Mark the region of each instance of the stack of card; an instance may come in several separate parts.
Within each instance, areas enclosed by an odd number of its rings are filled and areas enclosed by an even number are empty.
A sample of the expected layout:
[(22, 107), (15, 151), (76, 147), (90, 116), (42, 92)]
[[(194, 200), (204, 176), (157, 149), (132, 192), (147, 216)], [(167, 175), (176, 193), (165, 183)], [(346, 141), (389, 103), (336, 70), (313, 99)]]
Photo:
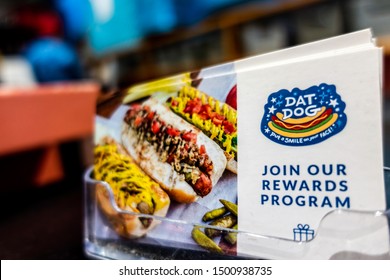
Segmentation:
[[(287, 258), (340, 258), (389, 256), (389, 230), (386, 217), (383, 212), (386, 208), (382, 153), (382, 125), (381, 104), (382, 50), (376, 46), (369, 29), (334, 38), (187, 73), (130, 88), (121, 105), (113, 113), (109, 119), (97, 118), (95, 162), (95, 176), (100, 175), (112, 188), (117, 207), (129, 213), (142, 214), (158, 213), (159, 202), (144, 190), (142, 197), (135, 190), (148, 180), (161, 187), (160, 194), (166, 196), (161, 222), (150, 227), (144, 218), (140, 218), (142, 231), (135, 232), (131, 224), (112, 211), (102, 211), (114, 224), (101, 217), (102, 212), (94, 218), (93, 234), (100, 239), (119, 240), (119, 236), (136, 238), (139, 244), (161, 244), (172, 247), (196, 250), (205, 250), (232, 255), (274, 259)], [(123, 170), (120, 160), (133, 161), (140, 169), (136, 175)], [(193, 225), (229, 228), (231, 234), (210, 230), (193, 229)], [(115, 162), (104, 161), (108, 156), (115, 158)]]
[[(383, 173), (382, 148), (381, 82), (382, 72), (382, 50), (375, 45), (369, 30), (363, 31), (236, 62), (238, 93), (238, 147), (240, 152), (238, 174), (238, 199), (240, 207), (239, 229), (268, 236), (290, 239), (301, 242), (320, 239), (323, 218), (335, 209), (374, 211), (386, 209)], [(370, 244), (375, 243), (379, 246), (371, 246), (371, 253), (383, 253), (388, 251), (388, 231), (385, 225), (381, 244), (372, 235)], [(239, 251), (257, 254), (252, 248), (245, 235), (238, 243)], [(326, 244), (327, 248), (313, 253), (309, 257), (324, 257), (339, 245)], [(345, 227), (348, 220), (335, 219), (341, 224), (333, 224), (334, 229)], [(368, 233), (354, 231), (353, 235), (360, 236)], [(372, 228), (373, 234), (378, 228)]]

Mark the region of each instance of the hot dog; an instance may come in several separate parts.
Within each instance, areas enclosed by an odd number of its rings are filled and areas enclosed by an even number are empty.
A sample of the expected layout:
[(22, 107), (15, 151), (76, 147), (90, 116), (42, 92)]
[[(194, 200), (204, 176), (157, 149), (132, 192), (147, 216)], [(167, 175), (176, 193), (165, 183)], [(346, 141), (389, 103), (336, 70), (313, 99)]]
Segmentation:
[[(170, 204), (170, 200), (167, 194), (162, 190), (160, 186), (142, 171), (129, 156), (126, 152), (125, 149), (111, 138), (105, 137), (95, 146), (94, 153), (95, 159), (93, 177), (97, 180), (104, 181), (108, 183), (112, 191), (115, 202), (120, 209), (126, 210), (131, 212), (154, 215), (164, 217), (167, 213)], [(108, 219), (116, 232), (122, 236), (130, 238), (140, 237), (144, 235), (158, 224), (157, 220), (151, 218), (139, 217), (135, 215), (125, 214), (120, 214), (111, 204), (108, 191), (103, 185), (98, 185), (96, 191), (97, 200), (101, 209)]]
[(203, 131), (208, 136), (219, 145), (223, 151), (228, 162), (227, 165), (227, 169), (237, 174), (237, 113), (235, 109), (192, 87), (188, 86), (184, 86), (179, 92), (177, 97), (170, 98), (167, 102), (172, 111), (183, 118), (190, 123)]
[(338, 114), (333, 112), (332, 107), (325, 110), (324, 106), (315, 116), (311, 117), (306, 117), (299, 119), (295, 119), (291, 118), (283, 120), (283, 114), (279, 113), (271, 117), (271, 120), (268, 124), (269, 128), (273, 131), (283, 136), (292, 138), (307, 137), (316, 134), (325, 130), (335, 123), (338, 118)]
[(226, 166), (226, 159), (219, 146), (200, 131), (173, 113), (164, 105), (151, 98), (141, 105), (133, 105), (128, 111), (124, 119), (122, 134), (122, 143), (130, 154), (145, 172), (159, 183), (172, 199), (184, 203), (190, 203), (209, 194), (221, 176)]

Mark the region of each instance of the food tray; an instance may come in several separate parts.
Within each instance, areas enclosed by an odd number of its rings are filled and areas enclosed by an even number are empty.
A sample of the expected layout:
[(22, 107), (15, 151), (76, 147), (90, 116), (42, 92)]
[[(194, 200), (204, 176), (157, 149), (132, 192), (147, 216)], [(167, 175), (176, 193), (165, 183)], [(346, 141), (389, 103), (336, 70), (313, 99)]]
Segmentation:
[[(313, 239), (309, 241), (297, 241), (269, 236), (264, 236), (248, 232), (209, 226), (201, 223), (192, 223), (184, 221), (143, 214), (137, 214), (120, 209), (116, 206), (109, 184), (91, 178), (93, 167), (86, 171), (84, 178), (85, 208), (84, 227), (84, 247), (87, 257), (98, 259), (254, 259), (373, 259), (390, 259), (390, 251), (389, 242), (383, 243), (383, 233), (388, 237), (389, 229), (388, 223), (390, 216), (390, 210), (384, 211), (358, 211), (337, 209), (330, 212), (322, 219), (318, 230)], [(97, 188), (103, 188), (109, 192), (112, 209), (119, 215), (126, 217), (150, 218), (160, 221), (158, 226), (170, 231), (166, 238), (155, 238), (152, 231), (143, 237), (134, 239), (124, 238), (117, 235), (112, 229), (109, 222), (100, 209), (96, 197)], [(225, 234), (231, 232), (240, 235), (246, 235), (251, 242), (250, 246), (255, 247), (258, 254), (254, 256), (250, 255), (239, 255), (233, 250), (227, 250), (222, 254), (213, 253), (201, 247), (190, 238), (193, 226), (206, 227), (220, 230)], [(385, 178), (387, 194), (387, 205), (389, 205), (390, 175), (390, 168), (385, 168)], [(174, 237), (189, 235), (190, 237), (184, 241)], [(364, 248), (365, 254), (358, 253), (356, 248)], [(381, 254), (373, 254), (369, 251), (377, 252), (379, 248), (383, 248)], [(337, 224), (337, 228), (332, 227)]]

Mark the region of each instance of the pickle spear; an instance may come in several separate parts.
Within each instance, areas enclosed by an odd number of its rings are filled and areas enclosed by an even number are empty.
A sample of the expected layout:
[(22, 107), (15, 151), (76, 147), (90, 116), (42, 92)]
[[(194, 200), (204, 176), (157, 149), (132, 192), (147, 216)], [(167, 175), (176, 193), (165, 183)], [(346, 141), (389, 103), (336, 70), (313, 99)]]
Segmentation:
[(208, 250), (219, 254), (223, 254), (223, 250), (212, 240), (208, 237), (207, 238), (206, 234), (201, 231), (198, 226), (195, 226), (192, 231), (192, 237), (195, 242), (202, 247)]
[(231, 202), (226, 200), (220, 199), (220, 201), (224, 206), (225, 207), (233, 214), (237, 217), (238, 217), (238, 209), (237, 204)]
[(192, 74), (188, 72), (170, 77), (165, 78), (137, 85), (131, 87), (126, 90), (126, 95), (121, 103), (125, 104), (130, 103), (139, 99), (147, 97), (157, 92), (162, 92), (167, 94), (176, 92), (184, 85), (190, 85), (192, 80), (190, 76)]
[[(225, 234), (224, 237), (225, 240), (232, 245), (236, 244), (237, 240), (237, 233), (235, 232), (229, 232)], [(238, 228), (238, 224), (231, 228), (237, 230)]]
[(224, 207), (220, 207), (222, 208), (218, 208), (205, 213), (202, 219), (205, 222), (216, 219), (222, 216), (227, 213), (227, 209)]
[[(227, 215), (218, 219), (217, 219), (210, 223), (210, 225), (220, 227), (226, 228), (230, 228), (236, 224), (237, 223), (237, 219), (235, 215), (230, 214), (228, 215)], [(223, 232), (220, 230), (210, 228), (206, 228), (205, 231), (205, 233), (208, 237), (213, 238), (220, 235)]]

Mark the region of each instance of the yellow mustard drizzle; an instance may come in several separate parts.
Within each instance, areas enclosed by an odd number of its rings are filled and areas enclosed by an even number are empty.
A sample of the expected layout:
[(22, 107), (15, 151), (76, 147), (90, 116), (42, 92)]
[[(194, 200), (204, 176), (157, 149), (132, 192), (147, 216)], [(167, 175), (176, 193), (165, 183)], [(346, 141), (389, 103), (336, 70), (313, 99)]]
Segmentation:
[(206, 102), (206, 97), (203, 93), (201, 96), (201, 101), (203, 105), (206, 104), (207, 100)]
[(219, 133), (220, 129), (216, 126), (214, 125), (213, 127), (212, 125), (210, 138), (212, 139), (216, 138)]
[[(221, 102), (190, 86), (183, 86), (179, 92), (177, 97), (172, 99), (177, 103), (176, 107), (169, 104), (172, 110), (177, 114), (181, 116), (205, 132), (211, 139), (216, 141), (226, 152), (235, 157), (237, 152), (237, 147), (235, 142), (233, 145), (233, 139), (237, 139), (237, 111), (226, 104), (222, 103)], [(225, 133), (222, 125), (217, 125), (212, 122), (212, 120), (203, 120), (199, 115), (195, 113), (191, 115), (184, 112), (188, 101), (196, 97), (200, 98), (202, 105), (209, 104), (215, 112), (224, 116), (229, 122), (233, 124), (236, 131), (229, 135)]]
[(212, 108), (214, 109), (214, 105), (215, 105), (213, 98), (210, 96), (209, 95), (208, 102), (208, 103), (211, 107)]
[(224, 132), (223, 129), (220, 129), (219, 132), (218, 140), (223, 141)]
[[(154, 189), (159, 187), (158, 184), (151, 179), (132, 161), (130, 157), (119, 153), (115, 144), (107, 144), (105, 145), (100, 145), (95, 147), (94, 152), (95, 156), (94, 169), (94, 178), (108, 183), (112, 189), (116, 201), (119, 207), (123, 209), (127, 206), (131, 208), (133, 212), (140, 212), (137, 208), (138, 203), (143, 202), (147, 203), (152, 211), (152, 213), (164, 207), (169, 203), (169, 199), (162, 199), (155, 193)], [(125, 185), (135, 192), (130, 194), (125, 190), (121, 190)]]
[(219, 114), (220, 114), (220, 102), (217, 100), (215, 104), (215, 112)]

